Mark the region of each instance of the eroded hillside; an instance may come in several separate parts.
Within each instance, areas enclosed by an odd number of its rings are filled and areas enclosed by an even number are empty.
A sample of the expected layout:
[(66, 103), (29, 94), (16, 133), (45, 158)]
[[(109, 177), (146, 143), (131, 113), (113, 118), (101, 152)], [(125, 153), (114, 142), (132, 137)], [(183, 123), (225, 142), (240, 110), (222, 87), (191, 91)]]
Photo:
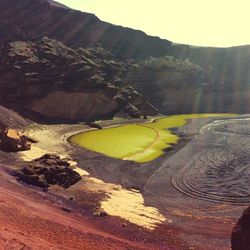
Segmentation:
[[(199, 112), (220, 112), (249, 113), (249, 107), (248, 102), (250, 94), (249, 74), (250, 60), (250, 51), (249, 46), (244, 46), (229, 48), (217, 48), (195, 47), (187, 45), (179, 45), (157, 37), (148, 36), (143, 32), (110, 24), (99, 20), (95, 15), (70, 9), (53, 2), (44, 0), (16, 0), (14, 7), (11, 0), (1, 0), (0, 5), (1, 10), (0, 21), (0, 39), (2, 44), (17, 41), (39, 43), (45, 36), (60, 42), (68, 48), (72, 48), (79, 59), (79, 48), (91, 49), (93, 54), (99, 46), (105, 51), (112, 54), (112, 59), (108, 62), (120, 70), (112, 73), (126, 84), (131, 85), (164, 114)], [(109, 100), (98, 95), (94, 97), (109, 108), (103, 113), (90, 115), (94, 118), (110, 117), (117, 112), (116, 104)], [(107, 59), (98, 53), (99, 65), (102, 64), (103, 74), (110, 74), (110, 67), (103, 67), (107, 62), (100, 63), (100, 59)], [(63, 67), (72, 70), (70, 78), (71, 82), (79, 76), (79, 72), (66, 64)], [(45, 114), (44, 109), (49, 107), (37, 108), (36, 104), (35, 110)], [(111, 84), (117, 86), (117, 82), (112, 78), (107, 79)], [(60, 100), (69, 98), (60, 93)], [(89, 76), (87, 71), (86, 75), (80, 75), (85, 79)], [(70, 114), (70, 119), (78, 115)], [(126, 109), (135, 110), (129, 105)], [(93, 61), (92, 54), (89, 59)], [(31, 109), (35, 109), (33, 103)], [(56, 96), (52, 95), (49, 100)], [(56, 115), (62, 117), (61, 113)]]

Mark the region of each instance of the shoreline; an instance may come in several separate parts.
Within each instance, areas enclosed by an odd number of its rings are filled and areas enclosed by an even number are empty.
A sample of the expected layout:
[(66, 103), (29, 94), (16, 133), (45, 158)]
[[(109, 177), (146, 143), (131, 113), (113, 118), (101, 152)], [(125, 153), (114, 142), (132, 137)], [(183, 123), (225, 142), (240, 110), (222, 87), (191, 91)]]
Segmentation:
[[(212, 135), (213, 130), (201, 135), (199, 131), (207, 124), (211, 124), (220, 118), (196, 119), (189, 120), (185, 126), (178, 128), (174, 133), (183, 134), (185, 139), (174, 145), (172, 151), (151, 162), (139, 163), (111, 158), (70, 144), (67, 140), (67, 136), (83, 129), (89, 130), (88, 126), (80, 125), (33, 125), (26, 131), (27, 135), (32, 135), (38, 139), (36, 147), (51, 152), (60, 154), (69, 159), (73, 160), (82, 172), (82, 181), (66, 190), (54, 186), (44, 195), (57, 200), (62, 197), (76, 197), (73, 203), (64, 202), (59, 204), (63, 204), (73, 208), (72, 214), (83, 209), (87, 219), (101, 230), (108, 232), (123, 238), (127, 238), (127, 230), (129, 230), (132, 242), (134, 232), (138, 230), (147, 238), (149, 237), (151, 242), (155, 249), (167, 249), (171, 246), (175, 249), (186, 249), (190, 246), (194, 246), (199, 249), (214, 237), (214, 243), (209, 244), (207, 249), (215, 249), (216, 244), (220, 244), (223, 250), (228, 248), (229, 233), (239, 215), (244, 210), (242, 206), (225, 205), (215, 204), (179, 193), (168, 180), (185, 162), (190, 160), (188, 150), (197, 150), (195, 143), (202, 142), (199, 151), (206, 141), (203, 137)], [(148, 230), (146, 224), (138, 226), (135, 224), (138, 218), (129, 222), (128, 218), (133, 219), (133, 215), (143, 214), (154, 223), (154, 218), (165, 218), (166, 222), (156, 223), (152, 230)], [(102, 218), (95, 218), (92, 213), (101, 208), (112, 214)], [(24, 184), (23, 188), (35, 193), (40, 191)], [(27, 156), (34, 157), (32, 151), (22, 152)], [(124, 200), (133, 200), (133, 204), (125, 205)], [(132, 215), (126, 211), (128, 207), (132, 208)], [(199, 232), (198, 228), (206, 228), (204, 233)], [(107, 205), (115, 209), (116, 213), (108, 209)], [(194, 236), (187, 238), (191, 229)], [(138, 221), (147, 223), (142, 216)], [(149, 216), (147, 212), (149, 208), (153, 213)], [(143, 193), (146, 181), (149, 183)], [(167, 166), (160, 168), (168, 160)], [(107, 225), (111, 226), (112, 230), (107, 228)], [(214, 229), (220, 229), (221, 234)], [(143, 242), (143, 239), (134, 239)], [(183, 248), (182, 243), (188, 247)], [(104, 124), (110, 123), (105, 120)]]

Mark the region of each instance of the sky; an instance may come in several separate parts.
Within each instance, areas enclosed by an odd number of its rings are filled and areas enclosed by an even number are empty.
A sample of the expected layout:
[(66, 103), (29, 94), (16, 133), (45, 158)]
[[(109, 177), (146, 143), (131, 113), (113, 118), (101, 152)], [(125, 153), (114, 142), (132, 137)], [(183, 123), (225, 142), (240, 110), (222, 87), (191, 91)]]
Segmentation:
[(100, 19), (111, 23), (144, 31), (149, 35), (157, 36), (178, 43), (202, 46), (225, 47), (250, 44), (250, 34), (249, 30), (250, 18), (250, 0), (159, 0), (56, 0), (72, 8), (86, 12), (93, 13)]

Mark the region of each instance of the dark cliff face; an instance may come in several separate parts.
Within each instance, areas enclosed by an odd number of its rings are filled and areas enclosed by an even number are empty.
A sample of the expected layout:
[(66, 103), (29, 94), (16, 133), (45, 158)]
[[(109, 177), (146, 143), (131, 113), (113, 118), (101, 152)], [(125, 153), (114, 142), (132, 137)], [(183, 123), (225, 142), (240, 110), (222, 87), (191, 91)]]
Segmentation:
[(128, 70), (129, 65), (122, 62), (114, 61), (112, 54), (100, 47), (89, 49), (80, 48), (76, 50), (72, 49), (57, 41), (46, 37), (35, 42), (27, 41), (16, 41), (6, 43), (0, 47), (1, 58), (0, 63), (1, 68), (0, 73), (0, 82), (1, 102), (11, 106), (15, 108), (19, 108), (19, 112), (31, 112), (56, 121), (89, 121), (97, 119), (111, 118), (118, 113), (135, 117), (139, 117), (145, 115), (155, 115), (159, 113), (153, 106), (146, 102), (145, 98), (138, 93), (130, 86), (120, 78), (122, 72)]
[(194, 86), (194, 90), (200, 91), (200, 100), (196, 106), (202, 111), (216, 112), (226, 112), (249, 113), (250, 111), (249, 101), (250, 95), (250, 46), (244, 46), (228, 48), (206, 48), (187, 46), (180, 45), (178, 46), (172, 46), (171, 54), (176, 57), (181, 58), (189, 58), (192, 62), (201, 66), (204, 70), (204, 77), (197, 87)]
[(197, 103), (197, 98), (200, 94), (201, 85), (200, 84), (204, 78), (204, 69), (198, 65), (193, 63), (189, 60), (183, 60), (177, 59), (171, 56), (166, 56), (159, 58), (151, 58), (138, 62), (138, 67), (131, 70), (125, 77), (128, 82), (132, 82), (134, 87), (156, 106), (165, 114), (184, 113), (194, 113), (199, 112), (198, 107), (193, 105)]
[[(250, 46), (245, 46), (230, 48), (207, 48), (173, 44), (171, 42), (154, 37), (148, 36), (143, 32), (117, 26), (101, 21), (94, 15), (66, 8), (52, 4), (45, 0), (16, 0), (14, 6), (10, 0), (0, 0), (0, 40), (2, 44), (12, 41), (28, 41), (36, 43), (46, 36), (61, 42), (78, 53), (79, 48), (91, 48), (100, 47), (112, 54), (112, 60), (120, 70), (116, 71), (117, 77), (121, 79), (123, 84), (128, 83), (141, 93), (164, 114), (199, 112), (223, 112), (250, 113), (249, 101), (250, 95)], [(68, 78), (73, 83), (77, 85), (73, 72)], [(102, 69), (103, 73), (109, 72), (111, 69)], [(108, 79), (112, 85), (117, 85), (113, 80)], [(169, 64), (169, 57), (173, 56), (173, 60)], [(151, 60), (155, 61), (153, 64), (147, 63)], [(123, 98), (118, 98), (120, 103)], [(127, 111), (132, 108), (126, 107)], [(162, 64), (164, 60), (168, 62)]]

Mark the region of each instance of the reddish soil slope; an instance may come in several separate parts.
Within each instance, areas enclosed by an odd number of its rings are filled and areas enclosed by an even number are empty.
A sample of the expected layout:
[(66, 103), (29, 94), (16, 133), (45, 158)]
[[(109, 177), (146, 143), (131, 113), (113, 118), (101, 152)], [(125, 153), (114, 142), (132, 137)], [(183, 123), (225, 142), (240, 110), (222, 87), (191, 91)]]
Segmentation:
[(83, 216), (77, 215), (72, 215), (62, 210), (58, 207), (54, 206), (38, 197), (33, 197), (31, 192), (20, 186), (6, 181), (6, 177), (1, 175), (0, 198), (0, 249), (67, 249), (149, 249), (141, 244), (105, 233), (93, 227)]

